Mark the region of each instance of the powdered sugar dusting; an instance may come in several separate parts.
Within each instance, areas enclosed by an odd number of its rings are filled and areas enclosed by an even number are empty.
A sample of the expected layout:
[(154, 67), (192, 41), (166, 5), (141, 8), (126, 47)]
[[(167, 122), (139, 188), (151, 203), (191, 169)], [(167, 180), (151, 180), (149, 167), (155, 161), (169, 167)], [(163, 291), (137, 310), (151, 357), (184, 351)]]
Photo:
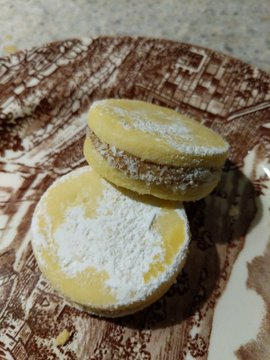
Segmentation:
[[(149, 121), (149, 115), (147, 111), (141, 109), (130, 111), (125, 110), (119, 107), (112, 107), (111, 105), (110, 110), (119, 115), (122, 124), (126, 129), (133, 128), (145, 132), (152, 133), (157, 135), (170, 136), (176, 135), (177, 136), (185, 136), (186, 139), (192, 135), (189, 129), (179, 122), (179, 118), (173, 115), (169, 115), (164, 113), (160, 111), (155, 112), (155, 119), (161, 119), (166, 122), (157, 122)], [(132, 121), (131, 123), (126, 120), (130, 118)]]
[[(135, 201), (122, 195), (110, 185), (103, 192), (104, 200), (100, 201), (96, 218), (86, 218), (84, 214), (84, 210), (83, 206), (74, 207), (68, 210), (65, 215), (65, 221), (57, 230), (53, 236), (58, 246), (58, 255), (62, 268), (68, 275), (73, 276), (89, 267), (95, 267), (99, 272), (104, 270), (111, 276), (107, 284), (111, 287), (118, 289), (124, 283), (127, 285), (125, 291), (129, 292), (135, 287), (139, 288), (144, 283), (143, 278), (143, 274), (149, 270), (149, 265), (153, 262), (155, 257), (163, 259), (164, 253), (162, 246), (161, 237), (151, 226), (153, 220), (160, 212), (160, 208), (155, 208)], [(60, 246), (65, 238), (65, 247)]]
[[(203, 156), (214, 154), (222, 154), (228, 150), (228, 146), (224, 143), (224, 147), (208, 146), (205, 142), (203, 145), (199, 145), (194, 136), (194, 132), (191, 127), (186, 125), (184, 121), (181, 121), (180, 115), (173, 111), (161, 111), (162, 108), (157, 106), (155, 112), (142, 108), (141, 109), (138, 103), (138, 109), (127, 110), (115, 103), (110, 103), (110, 100), (100, 100), (93, 103), (92, 107), (102, 106), (102, 111), (117, 116), (119, 121), (123, 127), (128, 130), (133, 129), (156, 136), (156, 141), (164, 140), (168, 145), (177, 150), (185, 153)], [(196, 135), (198, 140), (201, 135)], [(189, 119), (193, 122), (195, 120)]]
[(186, 138), (191, 138), (192, 135), (190, 130), (181, 123), (176, 115), (172, 114), (165, 114), (164, 112), (156, 110), (155, 115), (156, 122), (150, 120), (149, 111), (144, 110), (139, 108), (135, 110), (130, 111), (114, 105), (110, 105), (106, 100), (102, 101), (96, 101), (94, 106), (105, 104), (104, 110), (113, 114), (117, 114), (123, 127), (127, 129), (134, 129), (164, 137), (181, 136)]
[[(98, 203), (95, 216), (90, 218), (85, 215), (85, 209), (83, 204), (69, 207), (65, 212), (65, 219), (51, 236), (53, 245), (56, 249), (57, 257), (63, 272), (72, 277), (90, 267), (94, 268), (98, 271), (106, 271), (109, 277), (104, 284), (115, 293), (119, 304), (128, 304), (131, 298), (135, 301), (156, 289), (163, 282), (173, 274), (184, 257), (187, 249), (188, 234), (183, 247), (171, 265), (157, 278), (152, 278), (149, 283), (145, 284), (144, 275), (149, 271), (151, 264), (157, 261), (163, 261), (165, 253), (162, 237), (155, 228), (154, 224), (158, 216), (162, 214), (162, 208), (139, 201), (125, 195), (101, 178), (103, 189), (102, 195)], [(89, 171), (89, 167), (74, 171), (58, 180), (63, 183), (66, 178), (79, 176), (81, 172)], [(34, 245), (38, 246), (44, 246), (44, 239), (40, 243), (37, 238), (43, 236), (35, 225), (34, 228), (35, 233), (39, 232), (39, 236), (35, 236)], [(46, 212), (45, 202), (41, 201), (35, 217), (42, 213)], [(180, 207), (177, 211), (178, 216), (186, 221), (184, 210)], [(47, 216), (46, 221), (48, 230), (51, 226)]]

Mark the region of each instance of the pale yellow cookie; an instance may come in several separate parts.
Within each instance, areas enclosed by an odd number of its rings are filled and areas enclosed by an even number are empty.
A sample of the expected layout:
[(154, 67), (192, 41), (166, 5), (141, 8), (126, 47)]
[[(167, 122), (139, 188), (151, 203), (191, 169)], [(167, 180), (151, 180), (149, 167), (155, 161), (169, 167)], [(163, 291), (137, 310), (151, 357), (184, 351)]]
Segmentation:
[(100, 177), (92, 168), (88, 166), (73, 171), (56, 181), (43, 195), (34, 212), (32, 223), (32, 247), (41, 271), (55, 289), (73, 302), (80, 305), (89, 312), (104, 316), (113, 317), (129, 314), (144, 308), (160, 298), (173, 283), (183, 266), (187, 255), (189, 240), (189, 230), (186, 215), (181, 203), (171, 202), (146, 196), (140, 196), (125, 190), (121, 191)]
[(125, 187), (141, 194), (149, 194), (166, 199), (186, 201), (199, 199), (209, 194), (217, 184), (220, 178), (221, 169), (227, 156), (228, 145), (218, 134), (194, 120), (172, 110), (142, 101), (119, 99), (108, 99), (95, 102), (90, 109), (88, 116), (88, 130), (84, 148), (84, 153), (87, 160), (103, 177), (119, 186)]

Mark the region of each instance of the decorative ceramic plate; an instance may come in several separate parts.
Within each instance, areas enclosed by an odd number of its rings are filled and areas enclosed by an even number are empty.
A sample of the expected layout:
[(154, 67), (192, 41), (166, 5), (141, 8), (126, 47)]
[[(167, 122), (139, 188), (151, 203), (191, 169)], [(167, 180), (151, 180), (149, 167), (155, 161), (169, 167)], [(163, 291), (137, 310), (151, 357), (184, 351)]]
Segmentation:
[[(155, 359), (166, 360), (195, 359), (225, 360), (238, 359), (270, 359), (269, 335), (270, 331), (270, 188), (270, 75), (240, 61), (201, 47), (163, 40), (122, 37), (103, 37), (95, 39), (62, 41), (14, 54), (0, 60), (0, 179), (1, 203), (0, 278), (0, 359), (79, 359)], [(145, 310), (132, 316), (111, 320), (94, 317), (73, 307), (52, 289), (40, 273), (31, 249), (29, 228), (33, 211), (39, 198), (54, 179), (85, 163), (82, 148), (86, 127), (86, 113), (93, 100), (110, 97), (140, 99), (172, 108), (187, 113), (218, 132), (231, 144), (230, 157), (224, 168), (222, 179), (217, 189), (204, 200), (185, 204), (191, 225), (192, 239), (190, 252), (185, 268), (172, 288), (157, 302)], [(71, 335), (64, 345), (56, 346), (55, 339), (65, 328)]]

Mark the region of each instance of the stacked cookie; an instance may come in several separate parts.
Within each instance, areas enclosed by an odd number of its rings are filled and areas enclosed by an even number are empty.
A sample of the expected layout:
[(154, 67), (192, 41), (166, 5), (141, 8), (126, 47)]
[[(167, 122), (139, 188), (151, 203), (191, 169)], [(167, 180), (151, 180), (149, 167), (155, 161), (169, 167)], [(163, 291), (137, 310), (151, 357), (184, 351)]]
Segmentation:
[(204, 197), (212, 191), (219, 181), (222, 166), (227, 156), (228, 145), (219, 135), (194, 120), (169, 109), (140, 101), (122, 100), (112, 99), (99, 101), (93, 104), (88, 115), (88, 132), (84, 148), (84, 153), (87, 160), (98, 172), (103, 177), (115, 184), (129, 189), (141, 194), (150, 194), (163, 199), (186, 201), (193, 201)]
[(84, 148), (84, 154), (90, 165), (76, 170), (57, 180), (44, 194), (36, 208), (32, 222), (33, 238), (32, 243), (34, 252), (41, 270), (55, 289), (90, 312), (100, 315), (113, 317), (129, 314), (144, 308), (155, 301), (165, 293), (175, 280), (184, 265), (188, 249), (189, 239), (188, 221), (181, 201), (197, 200), (209, 194), (219, 181), (221, 169), (227, 155), (228, 146), (219, 135), (195, 121), (169, 109), (140, 101), (111, 99), (94, 102), (88, 114), (88, 128)]

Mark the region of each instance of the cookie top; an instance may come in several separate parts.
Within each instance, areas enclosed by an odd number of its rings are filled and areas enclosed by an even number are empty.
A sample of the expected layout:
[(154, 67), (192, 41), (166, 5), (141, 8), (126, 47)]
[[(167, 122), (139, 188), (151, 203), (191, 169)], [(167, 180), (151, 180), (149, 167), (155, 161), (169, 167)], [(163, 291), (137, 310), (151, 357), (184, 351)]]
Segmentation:
[(142, 101), (122, 99), (107, 99), (94, 102), (88, 114), (88, 125), (95, 135), (99, 137), (101, 141), (145, 160), (160, 164), (195, 167), (199, 166), (214, 167), (222, 166), (227, 156), (228, 144), (223, 140), (221, 136), (193, 119), (167, 108), (155, 105)]
[(153, 294), (167, 282), (172, 281), (180, 270), (186, 256), (189, 240), (189, 232), (187, 218), (181, 203), (173, 203), (148, 197), (122, 192), (101, 178), (94, 170), (88, 166), (73, 171), (56, 181), (46, 192), (42, 197), (35, 210), (32, 222), (32, 246), (40, 268), (54, 288), (73, 301), (84, 306), (97, 313), (101, 310), (117, 311), (122, 308), (129, 312), (128, 307), (149, 300)]

